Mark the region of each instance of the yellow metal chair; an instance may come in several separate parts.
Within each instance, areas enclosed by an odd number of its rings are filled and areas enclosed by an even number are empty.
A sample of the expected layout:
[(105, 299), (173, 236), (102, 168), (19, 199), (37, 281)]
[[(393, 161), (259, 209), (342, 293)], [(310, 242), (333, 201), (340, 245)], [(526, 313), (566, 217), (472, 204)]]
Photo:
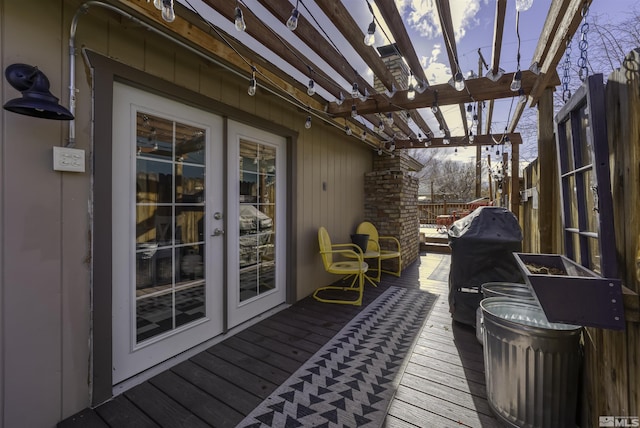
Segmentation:
[[(400, 277), (402, 268), (402, 264), (400, 243), (397, 238), (390, 236), (380, 236), (376, 227), (371, 222), (361, 222), (357, 228), (356, 233), (369, 235), (367, 250), (364, 254), (364, 259), (377, 259), (377, 276), (371, 279), (380, 282), (382, 272), (389, 273), (394, 275)], [(398, 266), (396, 271), (382, 270), (382, 261), (398, 258)], [(384, 249), (380, 244), (385, 241), (389, 243)]]
[[(343, 304), (350, 304), (360, 306), (362, 303), (364, 284), (364, 275), (368, 269), (368, 265), (363, 259), (362, 250), (356, 245), (351, 243), (345, 244), (332, 244), (328, 232), (324, 227), (320, 227), (318, 231), (318, 238), (320, 250), (325, 270), (330, 273), (345, 276), (353, 275), (354, 278), (350, 286), (327, 286), (318, 288), (312, 295), (317, 300), (323, 302)], [(356, 300), (346, 300), (338, 298), (333, 299), (320, 297), (319, 293), (326, 290), (349, 291), (356, 292), (358, 296)], [(341, 260), (345, 256), (353, 260)]]

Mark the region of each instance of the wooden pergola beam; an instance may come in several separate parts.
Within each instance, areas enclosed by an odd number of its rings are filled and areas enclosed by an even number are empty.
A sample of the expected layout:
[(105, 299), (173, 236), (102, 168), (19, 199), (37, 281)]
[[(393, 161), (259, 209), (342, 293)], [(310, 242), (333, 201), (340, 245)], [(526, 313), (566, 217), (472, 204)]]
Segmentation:
[[(376, 4), (384, 20), (389, 27), (393, 37), (400, 52), (405, 59), (410, 69), (419, 80), (427, 84), (427, 78), (424, 72), (424, 69), (418, 57), (412, 42), (406, 30), (405, 25), (394, 1), (377, 1)], [(417, 126), (426, 133), (433, 132), (419, 113), (413, 111), (412, 117)], [(439, 110), (435, 117), (441, 125), (446, 129), (446, 122), (442, 114)]]
[[(507, 2), (506, 0), (496, 0), (496, 10), (494, 24), (494, 30), (491, 65), (491, 73), (496, 76), (500, 68), (499, 66), (501, 53), (502, 40), (503, 36)], [(494, 101), (492, 98), (489, 102), (486, 124), (486, 129), (489, 130), (491, 126), (494, 105)]]
[[(437, 0), (436, 5), (441, 25), (444, 40), (450, 64), (452, 75), (455, 76), (457, 72), (462, 72), (459, 66), (459, 62), (452, 21), (449, 0)], [(459, 106), (464, 132), (465, 136), (469, 133), (464, 103), (460, 103)]]
[[(413, 100), (408, 100), (406, 96), (406, 90), (399, 91), (390, 99), (385, 96), (379, 95), (372, 96), (366, 101), (354, 100), (359, 113), (370, 113), (417, 109), (431, 107), (435, 101), (435, 91), (438, 91), (438, 105), (442, 106), (494, 99), (511, 98), (514, 94), (510, 87), (514, 73), (505, 73), (499, 80), (495, 82), (485, 77), (465, 80), (468, 91), (457, 91), (447, 83), (432, 86), (421, 94), (417, 93)], [(344, 103), (340, 106), (333, 102), (327, 106), (327, 113), (336, 116), (346, 116), (351, 114), (351, 104)], [(530, 92), (538, 76), (530, 71), (526, 70), (522, 72), (522, 88), (526, 95)]]
[(553, 85), (554, 76), (557, 76), (556, 68), (565, 50), (567, 41), (573, 37), (582, 19), (581, 12), (583, 7), (588, 7), (593, 0), (553, 0), (542, 30), (538, 44), (534, 53), (533, 62), (539, 64), (540, 76), (529, 95), (529, 105), (534, 106), (546, 88)]
[[(468, 137), (464, 136), (453, 137), (449, 138), (450, 144), (444, 144), (444, 138), (433, 138), (429, 140), (430, 145), (428, 147), (424, 144), (427, 140), (425, 138), (421, 144), (418, 140), (404, 140), (398, 139), (394, 140), (397, 149), (410, 148), (418, 149), (423, 148), (438, 148), (461, 147), (466, 147), (489, 146), (497, 144), (492, 134), (485, 134), (476, 136), (473, 143), (469, 143)], [(522, 138), (520, 133), (509, 133), (504, 135), (509, 136), (509, 144), (516, 146), (522, 144)]]

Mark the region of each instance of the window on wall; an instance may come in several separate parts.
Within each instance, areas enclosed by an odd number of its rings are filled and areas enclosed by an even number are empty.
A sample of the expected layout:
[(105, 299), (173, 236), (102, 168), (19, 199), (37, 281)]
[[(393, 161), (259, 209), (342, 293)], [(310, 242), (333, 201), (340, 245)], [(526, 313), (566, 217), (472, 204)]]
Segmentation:
[(589, 77), (556, 116), (556, 135), (560, 175), (561, 199), (563, 206), (563, 218), (565, 253), (567, 257), (602, 276), (612, 278), (617, 276), (614, 232), (613, 227), (613, 211), (610, 180), (603, 79), (601, 74)]

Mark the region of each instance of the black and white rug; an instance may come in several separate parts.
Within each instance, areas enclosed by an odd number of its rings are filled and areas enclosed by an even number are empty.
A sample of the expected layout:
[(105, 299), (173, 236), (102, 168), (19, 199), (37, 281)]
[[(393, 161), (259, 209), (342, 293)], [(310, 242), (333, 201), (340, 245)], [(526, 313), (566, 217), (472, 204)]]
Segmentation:
[(380, 427), (384, 421), (389, 403), (395, 392), (404, 362), (431, 308), (436, 296), (422, 291), (396, 287), (390, 287), (347, 325), (282, 385), (278, 388), (237, 426), (242, 428), (349, 427)]

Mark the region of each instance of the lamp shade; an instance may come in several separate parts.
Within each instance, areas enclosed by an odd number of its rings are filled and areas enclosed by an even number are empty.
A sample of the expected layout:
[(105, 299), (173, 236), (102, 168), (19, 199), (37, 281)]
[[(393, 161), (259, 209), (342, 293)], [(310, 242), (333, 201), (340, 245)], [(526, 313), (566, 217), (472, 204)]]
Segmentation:
[(24, 64), (12, 64), (5, 69), (5, 76), (8, 82), (16, 89), (22, 92), (22, 97), (13, 99), (4, 104), (4, 109), (16, 113), (35, 117), (58, 120), (73, 120), (74, 116), (70, 111), (58, 103), (59, 99), (49, 92), (50, 83), (45, 74), (36, 67)]

